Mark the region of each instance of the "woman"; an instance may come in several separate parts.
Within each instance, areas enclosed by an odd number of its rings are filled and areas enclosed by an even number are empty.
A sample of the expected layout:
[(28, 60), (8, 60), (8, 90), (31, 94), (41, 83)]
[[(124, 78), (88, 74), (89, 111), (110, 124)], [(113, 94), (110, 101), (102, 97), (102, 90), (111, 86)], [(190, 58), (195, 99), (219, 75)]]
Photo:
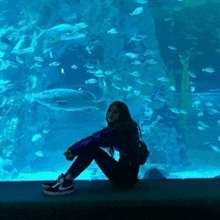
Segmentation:
[[(140, 165), (135, 162), (134, 155), (138, 146), (138, 142), (141, 136), (141, 131), (139, 125), (132, 119), (128, 108), (126, 104), (120, 101), (114, 101), (109, 107), (106, 114), (106, 118), (108, 126), (92, 135), (77, 142), (70, 147), (68, 149), (64, 154), (67, 160), (72, 161), (76, 156), (76, 158), (72, 165), (65, 174), (61, 174), (56, 181), (50, 183), (46, 183), (43, 185), (45, 189), (43, 194), (50, 195), (63, 195), (72, 193), (74, 188), (73, 181), (75, 179), (90, 165), (94, 159), (98, 165), (111, 182), (117, 186), (126, 188), (133, 187), (138, 181), (138, 174)], [(114, 152), (114, 148), (120, 152), (120, 157), (118, 162), (113, 158)], [(110, 148), (110, 152), (111, 156), (105, 151), (100, 148)]]

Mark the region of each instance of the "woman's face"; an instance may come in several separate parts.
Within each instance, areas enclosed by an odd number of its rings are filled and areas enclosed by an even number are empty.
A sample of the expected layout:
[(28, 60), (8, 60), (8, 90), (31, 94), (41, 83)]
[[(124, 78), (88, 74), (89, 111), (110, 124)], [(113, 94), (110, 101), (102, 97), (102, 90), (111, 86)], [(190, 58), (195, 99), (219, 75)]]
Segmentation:
[(109, 123), (113, 123), (117, 121), (118, 121), (119, 117), (119, 112), (117, 106), (111, 106), (111, 107), (108, 112), (107, 115), (107, 119)]

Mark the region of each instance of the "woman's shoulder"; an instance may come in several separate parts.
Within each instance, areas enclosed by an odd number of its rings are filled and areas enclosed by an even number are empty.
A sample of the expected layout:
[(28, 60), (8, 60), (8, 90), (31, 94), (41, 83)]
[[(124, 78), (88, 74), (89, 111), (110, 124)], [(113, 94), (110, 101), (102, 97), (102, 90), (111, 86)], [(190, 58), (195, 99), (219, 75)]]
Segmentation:
[(120, 130), (127, 131), (133, 131), (131, 132), (136, 131), (138, 130), (137, 123), (136, 123), (132, 121), (123, 121), (125, 122), (120, 122), (117, 126)]

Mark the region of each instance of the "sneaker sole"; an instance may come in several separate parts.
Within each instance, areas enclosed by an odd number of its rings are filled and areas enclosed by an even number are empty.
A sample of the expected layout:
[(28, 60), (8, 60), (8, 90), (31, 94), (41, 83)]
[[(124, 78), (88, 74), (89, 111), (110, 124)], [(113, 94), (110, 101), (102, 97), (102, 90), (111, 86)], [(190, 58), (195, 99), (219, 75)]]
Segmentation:
[(52, 187), (50, 186), (48, 186), (43, 184), (41, 187), (45, 189), (48, 189)]
[(74, 189), (72, 190), (60, 192), (52, 192), (44, 190), (43, 194), (44, 193), (45, 195), (56, 196), (60, 196), (58, 195), (62, 196), (60, 195), (66, 195), (70, 194), (74, 192)]

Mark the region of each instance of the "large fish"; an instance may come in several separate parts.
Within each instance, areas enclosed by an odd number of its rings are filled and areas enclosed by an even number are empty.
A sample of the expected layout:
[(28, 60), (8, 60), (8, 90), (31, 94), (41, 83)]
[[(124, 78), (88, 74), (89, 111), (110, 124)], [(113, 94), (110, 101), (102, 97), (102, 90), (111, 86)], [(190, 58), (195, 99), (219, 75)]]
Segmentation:
[(56, 89), (46, 90), (42, 92), (38, 93), (33, 93), (30, 97), (39, 103), (50, 108), (55, 109), (69, 111), (77, 111), (89, 109), (94, 109), (105, 110), (106, 108), (106, 102), (102, 100), (97, 100), (94, 94), (85, 91), (69, 89), (62, 88), (58, 88)]

